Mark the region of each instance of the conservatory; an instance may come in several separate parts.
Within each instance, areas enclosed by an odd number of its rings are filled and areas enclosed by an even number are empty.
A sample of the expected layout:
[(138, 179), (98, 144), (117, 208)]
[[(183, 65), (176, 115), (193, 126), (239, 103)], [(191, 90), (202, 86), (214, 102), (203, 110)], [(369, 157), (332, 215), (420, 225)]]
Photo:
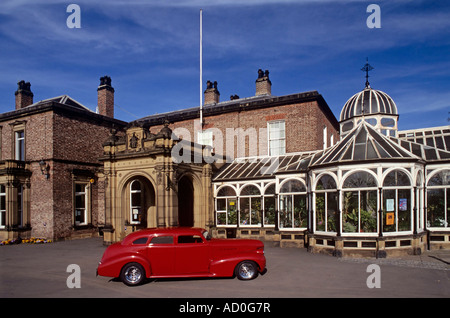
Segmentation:
[[(368, 87), (364, 89), (364, 98), (352, 97), (345, 105), (341, 114), (341, 129), (345, 130), (339, 142), (327, 149), (306, 153), (287, 154), (276, 158), (241, 158), (221, 168), (213, 177), (212, 181), (215, 204), (214, 225), (219, 237), (247, 237), (256, 238), (284, 246), (307, 247), (309, 251), (316, 253), (328, 253), (339, 257), (356, 255), (361, 256), (384, 257), (399, 254), (420, 254), (427, 249), (450, 248), (450, 127), (434, 131), (436, 143), (432, 145), (408, 138), (397, 132), (397, 111), (394, 101), (386, 94)], [(263, 169), (272, 163), (276, 166)]]

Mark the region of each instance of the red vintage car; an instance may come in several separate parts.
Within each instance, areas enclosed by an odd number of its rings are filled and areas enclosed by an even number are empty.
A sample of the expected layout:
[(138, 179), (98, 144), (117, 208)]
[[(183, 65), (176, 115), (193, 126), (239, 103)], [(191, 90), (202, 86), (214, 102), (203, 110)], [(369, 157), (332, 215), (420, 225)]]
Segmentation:
[(101, 276), (118, 277), (127, 285), (132, 286), (139, 285), (147, 278), (188, 277), (231, 277), (236, 276), (241, 280), (250, 280), (265, 272), (266, 261), (264, 253), (264, 243), (258, 240), (242, 239), (213, 239), (205, 229), (195, 228), (157, 228), (141, 230), (128, 235), (123, 241), (112, 244), (105, 251), (97, 269), (97, 274)]

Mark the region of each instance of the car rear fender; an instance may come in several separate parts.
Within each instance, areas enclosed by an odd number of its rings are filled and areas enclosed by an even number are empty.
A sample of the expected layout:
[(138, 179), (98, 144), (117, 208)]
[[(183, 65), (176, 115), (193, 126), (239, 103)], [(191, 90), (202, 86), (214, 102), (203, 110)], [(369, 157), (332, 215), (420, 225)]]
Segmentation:
[(220, 258), (213, 260), (210, 264), (210, 273), (215, 276), (226, 277), (230, 277), (234, 275), (234, 270), (237, 265), (241, 262), (247, 260), (253, 261), (257, 263), (260, 272), (264, 270), (266, 263), (265, 256), (261, 254), (256, 253), (242, 253), (238, 255), (230, 257), (224, 258)]
[(144, 267), (147, 279), (151, 274), (151, 267), (149, 262), (146, 258), (139, 254), (125, 254), (119, 257), (114, 258), (114, 260), (109, 260), (107, 267), (111, 270), (107, 271), (111, 274), (105, 276), (115, 277), (119, 277), (122, 269), (126, 264), (131, 263), (138, 263)]

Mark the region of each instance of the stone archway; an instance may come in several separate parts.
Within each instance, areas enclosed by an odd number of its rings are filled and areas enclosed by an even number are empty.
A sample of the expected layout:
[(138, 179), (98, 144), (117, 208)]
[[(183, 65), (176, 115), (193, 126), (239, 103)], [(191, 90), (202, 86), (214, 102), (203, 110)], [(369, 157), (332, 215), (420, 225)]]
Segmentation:
[(178, 222), (179, 226), (183, 226), (192, 227), (194, 224), (194, 188), (192, 180), (187, 176), (183, 176), (178, 182)]
[(156, 225), (156, 199), (155, 190), (151, 182), (147, 178), (140, 176), (135, 176), (137, 177), (130, 178), (124, 187), (122, 197), (125, 201), (122, 206), (124, 207), (123, 212), (122, 211), (125, 224), (131, 226), (133, 230), (157, 226)]

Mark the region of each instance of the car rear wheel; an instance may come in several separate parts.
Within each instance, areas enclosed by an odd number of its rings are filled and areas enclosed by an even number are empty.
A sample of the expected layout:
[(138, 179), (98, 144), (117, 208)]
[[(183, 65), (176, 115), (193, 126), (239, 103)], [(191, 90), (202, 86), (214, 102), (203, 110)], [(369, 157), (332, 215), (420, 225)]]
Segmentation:
[(145, 279), (145, 271), (143, 267), (139, 264), (137, 263), (127, 263), (122, 269), (120, 277), (122, 282), (127, 285), (130, 286), (136, 286), (142, 283)]
[(251, 280), (257, 277), (258, 275), (258, 267), (256, 263), (252, 261), (242, 261), (236, 266), (235, 270), (235, 274), (239, 280)]

